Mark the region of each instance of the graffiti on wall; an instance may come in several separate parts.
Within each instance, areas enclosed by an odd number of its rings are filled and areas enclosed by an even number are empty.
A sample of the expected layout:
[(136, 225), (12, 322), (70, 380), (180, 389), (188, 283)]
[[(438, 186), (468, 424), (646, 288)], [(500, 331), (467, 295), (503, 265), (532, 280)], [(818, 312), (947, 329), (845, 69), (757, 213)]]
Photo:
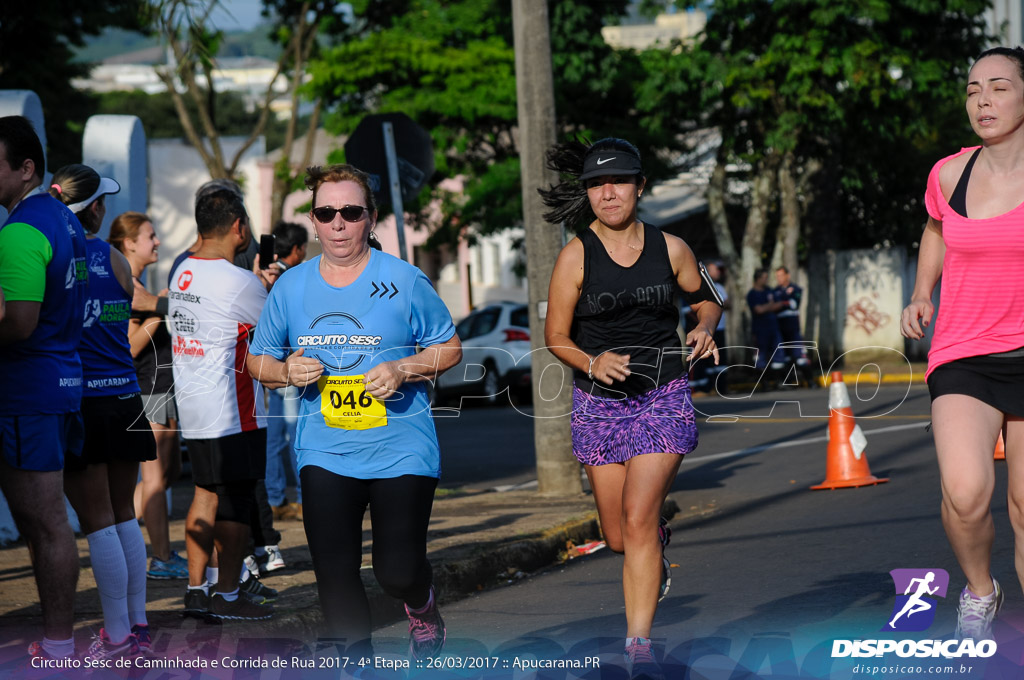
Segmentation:
[(847, 307), (846, 313), (848, 321), (862, 330), (869, 336), (890, 323), (891, 319), (890, 315), (880, 310), (873, 298), (877, 299), (879, 295), (876, 291), (871, 297), (863, 296)]

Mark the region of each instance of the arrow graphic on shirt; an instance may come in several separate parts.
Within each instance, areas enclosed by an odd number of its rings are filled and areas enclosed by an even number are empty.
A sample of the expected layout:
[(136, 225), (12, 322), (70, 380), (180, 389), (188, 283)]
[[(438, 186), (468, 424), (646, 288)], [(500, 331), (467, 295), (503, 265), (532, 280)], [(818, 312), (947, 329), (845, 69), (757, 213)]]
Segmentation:
[(388, 299), (392, 298), (400, 292), (394, 282), (390, 282), (391, 288), (384, 282), (380, 282), (380, 286), (378, 287), (377, 283), (370, 281), (373, 288), (369, 297), (374, 297), (379, 295), (380, 298), (384, 298), (387, 294)]

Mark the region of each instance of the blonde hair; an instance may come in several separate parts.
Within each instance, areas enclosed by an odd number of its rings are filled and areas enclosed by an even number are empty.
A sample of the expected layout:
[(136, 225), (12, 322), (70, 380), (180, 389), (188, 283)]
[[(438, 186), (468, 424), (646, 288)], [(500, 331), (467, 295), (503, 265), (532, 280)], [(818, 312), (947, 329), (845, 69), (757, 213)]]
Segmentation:
[(129, 240), (137, 240), (142, 224), (153, 221), (145, 214), (134, 211), (128, 211), (117, 216), (112, 223), (107, 242), (119, 250), (124, 253), (124, 241)]

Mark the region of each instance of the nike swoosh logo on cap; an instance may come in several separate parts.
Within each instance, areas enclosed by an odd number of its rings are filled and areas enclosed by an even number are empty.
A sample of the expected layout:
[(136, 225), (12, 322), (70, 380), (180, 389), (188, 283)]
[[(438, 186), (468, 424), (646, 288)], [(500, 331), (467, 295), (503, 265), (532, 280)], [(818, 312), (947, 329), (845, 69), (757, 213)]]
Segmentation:
[(601, 165), (605, 163), (615, 159), (617, 157), (611, 157), (607, 159), (598, 159), (596, 162), (597, 165)]

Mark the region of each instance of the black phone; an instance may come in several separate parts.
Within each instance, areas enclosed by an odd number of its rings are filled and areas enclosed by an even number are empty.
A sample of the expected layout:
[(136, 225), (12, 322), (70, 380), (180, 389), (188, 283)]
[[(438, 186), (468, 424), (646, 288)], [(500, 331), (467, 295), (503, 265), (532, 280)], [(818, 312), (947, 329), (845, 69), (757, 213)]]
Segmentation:
[(275, 236), (272, 234), (265, 234), (261, 236), (259, 252), (259, 263), (260, 269), (267, 269), (274, 260), (275, 250)]

